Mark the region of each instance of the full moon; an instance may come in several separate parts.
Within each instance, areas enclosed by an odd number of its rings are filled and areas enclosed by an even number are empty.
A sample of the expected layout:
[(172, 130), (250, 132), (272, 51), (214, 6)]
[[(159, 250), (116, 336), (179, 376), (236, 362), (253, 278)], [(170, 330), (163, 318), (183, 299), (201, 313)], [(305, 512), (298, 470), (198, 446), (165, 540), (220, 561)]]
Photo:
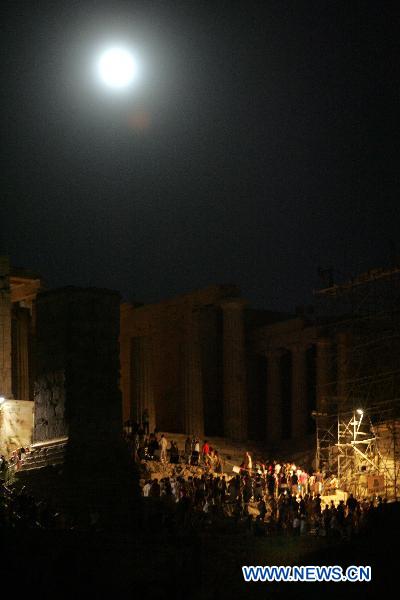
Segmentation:
[(105, 51), (100, 57), (98, 65), (98, 69), (101, 80), (108, 86), (114, 88), (123, 88), (129, 86), (133, 81), (137, 74), (137, 64), (133, 55), (126, 49), (118, 47), (112, 47)]

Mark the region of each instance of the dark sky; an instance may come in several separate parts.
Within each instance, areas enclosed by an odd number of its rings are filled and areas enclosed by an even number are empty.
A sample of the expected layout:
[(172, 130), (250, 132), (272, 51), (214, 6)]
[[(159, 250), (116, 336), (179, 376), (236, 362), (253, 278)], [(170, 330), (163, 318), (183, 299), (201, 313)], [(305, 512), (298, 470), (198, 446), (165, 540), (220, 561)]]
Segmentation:
[[(303, 0), (250, 2), (150, 1), (1, 2), (1, 133), (2, 137), (1, 252), (10, 254), (13, 264), (40, 272), (51, 286), (70, 284), (112, 287), (139, 301), (155, 301), (214, 283), (236, 283), (254, 306), (287, 310), (311, 300), (311, 289), (319, 286), (317, 267), (334, 267), (338, 280), (371, 267), (389, 264), (393, 241), (400, 255), (398, 193), (399, 16), (388, 2)], [(112, 42), (123, 42), (135, 48), (142, 64), (141, 78), (127, 93), (112, 93), (97, 82), (93, 66), (99, 52)]]

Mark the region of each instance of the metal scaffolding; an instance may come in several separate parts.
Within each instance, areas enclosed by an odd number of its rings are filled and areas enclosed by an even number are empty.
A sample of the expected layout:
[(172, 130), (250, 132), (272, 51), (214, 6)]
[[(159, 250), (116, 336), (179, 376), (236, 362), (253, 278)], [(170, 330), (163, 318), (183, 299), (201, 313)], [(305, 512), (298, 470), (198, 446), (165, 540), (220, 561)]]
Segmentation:
[(337, 427), (337, 422), (336, 415), (330, 415), (321, 412), (313, 411), (312, 415), (316, 423), (316, 452), (315, 461), (316, 471), (334, 472), (337, 453), (336, 443)]
[(333, 474), (337, 479), (339, 488), (360, 497), (375, 493), (384, 495), (390, 499), (398, 500), (400, 489), (400, 420), (397, 416), (400, 403), (400, 398), (389, 402), (381, 402), (370, 406), (367, 414), (361, 408), (329, 415), (319, 413), (315, 414), (317, 425), (316, 468), (328, 474)]
[(358, 496), (364, 491), (362, 483), (366, 483), (365, 478), (367, 473), (377, 474), (377, 461), (378, 451), (376, 443), (376, 437), (371, 430), (371, 421), (366, 417), (361, 409), (357, 409), (349, 416), (338, 414), (337, 437), (337, 474), (340, 487), (345, 490), (353, 493)]
[(330, 361), (331, 371), (324, 413), (315, 413), (317, 432), (316, 466), (337, 476), (340, 489), (359, 495), (368, 495), (373, 491), (394, 499), (398, 499), (400, 475), (400, 458), (398, 442), (400, 431), (400, 265), (386, 269), (374, 269), (342, 285), (334, 285), (331, 272), (329, 286), (315, 292), (317, 303), (317, 322), (320, 334), (332, 340)]

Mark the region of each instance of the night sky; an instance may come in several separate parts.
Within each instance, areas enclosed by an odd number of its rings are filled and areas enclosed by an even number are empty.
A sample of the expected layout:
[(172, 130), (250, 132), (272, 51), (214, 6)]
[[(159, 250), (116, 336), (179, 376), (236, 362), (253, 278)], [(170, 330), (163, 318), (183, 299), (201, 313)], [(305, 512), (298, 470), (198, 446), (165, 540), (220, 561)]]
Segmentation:
[[(286, 310), (312, 301), (311, 290), (319, 286), (318, 267), (334, 267), (338, 281), (371, 267), (390, 265), (394, 253), (400, 256), (398, 194), (399, 15), (388, 2), (266, 0), (259, 2), (135, 1), (3, 1), (1, 5), (1, 101), (2, 173), (0, 253), (10, 255), (13, 264), (41, 273), (50, 287), (70, 284), (108, 287), (120, 290), (125, 298), (153, 302), (215, 283), (236, 283), (253, 306)], [(136, 50), (142, 73), (130, 90), (116, 94), (97, 81), (94, 66), (99, 53), (112, 42), (128, 44)]]

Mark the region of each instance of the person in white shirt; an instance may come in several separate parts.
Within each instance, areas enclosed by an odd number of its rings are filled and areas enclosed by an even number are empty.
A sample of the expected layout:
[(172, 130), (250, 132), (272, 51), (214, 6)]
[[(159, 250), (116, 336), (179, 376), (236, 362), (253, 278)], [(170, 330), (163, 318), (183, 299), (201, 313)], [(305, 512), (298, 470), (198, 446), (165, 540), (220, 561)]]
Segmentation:
[(192, 452), (191, 461), (191, 465), (197, 466), (199, 464), (200, 444), (199, 439), (195, 438), (193, 438)]
[(143, 495), (144, 497), (148, 497), (149, 495), (151, 484), (149, 481), (146, 481), (145, 485), (143, 487)]
[(168, 442), (163, 433), (161, 436), (160, 443), (160, 447), (161, 451), (160, 454), (160, 458), (161, 462), (167, 462), (167, 450)]

